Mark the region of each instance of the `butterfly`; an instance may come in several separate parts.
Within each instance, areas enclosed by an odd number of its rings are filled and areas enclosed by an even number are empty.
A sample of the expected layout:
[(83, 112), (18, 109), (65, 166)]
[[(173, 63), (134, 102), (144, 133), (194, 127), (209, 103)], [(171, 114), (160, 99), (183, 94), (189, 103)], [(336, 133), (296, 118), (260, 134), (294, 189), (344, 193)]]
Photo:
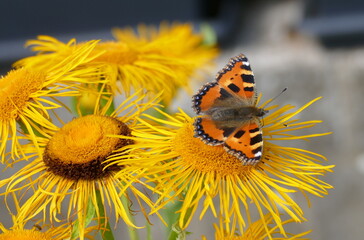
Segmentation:
[(231, 58), (227, 65), (217, 73), (216, 80), (203, 85), (193, 97), (193, 108), (197, 114), (204, 114), (195, 118), (194, 124), (194, 136), (201, 139), (205, 143), (213, 146), (222, 145), (226, 151), (240, 159), (243, 165), (253, 165), (259, 162), (262, 156), (263, 146), (262, 131), (260, 121), (260, 117), (264, 116), (268, 111), (261, 108), (256, 107), (257, 101), (257, 96), (254, 77), (249, 61), (245, 55), (241, 54)]

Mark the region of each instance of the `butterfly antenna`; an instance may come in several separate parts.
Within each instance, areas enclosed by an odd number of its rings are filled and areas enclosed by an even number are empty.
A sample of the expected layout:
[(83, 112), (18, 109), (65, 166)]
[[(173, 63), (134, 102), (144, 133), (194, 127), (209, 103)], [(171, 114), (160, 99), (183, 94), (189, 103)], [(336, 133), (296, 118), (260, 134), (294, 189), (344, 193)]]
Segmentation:
[(281, 95), (287, 90), (287, 87), (285, 87), (282, 91), (273, 98), (271, 100), (265, 107), (266, 107), (270, 104)]
[[(280, 93), (273, 98), (272, 99), (265, 107), (266, 107), (270, 104), (277, 98), (287, 90), (287, 87), (285, 87)], [(283, 122), (284, 127), (288, 127), (288, 125), (284, 123)], [(264, 123), (263, 121), (263, 125), (264, 127)]]

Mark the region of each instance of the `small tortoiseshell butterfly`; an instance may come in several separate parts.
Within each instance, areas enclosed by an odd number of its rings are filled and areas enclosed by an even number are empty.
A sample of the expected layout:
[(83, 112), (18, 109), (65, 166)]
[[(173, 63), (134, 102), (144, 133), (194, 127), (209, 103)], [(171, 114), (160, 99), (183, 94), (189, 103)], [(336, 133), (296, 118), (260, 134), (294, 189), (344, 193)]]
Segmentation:
[(193, 108), (197, 114), (203, 113), (204, 115), (196, 118), (194, 124), (195, 137), (199, 138), (207, 144), (212, 146), (223, 145), (226, 151), (240, 159), (244, 165), (253, 165), (259, 162), (262, 156), (263, 143), (261, 126), (259, 117), (261, 117), (269, 111), (256, 107), (257, 97), (255, 86), (254, 76), (247, 58), (242, 54), (239, 55), (230, 59), (229, 63), (217, 74), (216, 81), (210, 82), (202, 86), (195, 96), (193, 96)]

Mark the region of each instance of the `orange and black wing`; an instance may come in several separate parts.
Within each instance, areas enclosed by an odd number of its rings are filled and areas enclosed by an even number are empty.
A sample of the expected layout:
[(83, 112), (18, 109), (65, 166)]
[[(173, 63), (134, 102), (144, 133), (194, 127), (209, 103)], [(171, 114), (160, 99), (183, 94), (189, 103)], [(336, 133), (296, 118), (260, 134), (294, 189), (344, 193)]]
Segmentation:
[(204, 113), (208, 112), (212, 107), (215, 107), (220, 104), (223, 103), (227, 104), (233, 100), (234, 98), (231, 94), (216, 82), (209, 82), (201, 87), (197, 93), (192, 97), (193, 106), (192, 106), (194, 110), (197, 114)]
[(223, 130), (218, 128), (218, 127), (214, 121), (207, 117), (197, 117), (194, 122), (194, 136), (201, 139), (206, 144), (214, 146), (223, 144), (226, 137), (225, 134), (227, 133)]
[(220, 85), (232, 94), (238, 95), (240, 97), (244, 99), (251, 100), (254, 105), (255, 103), (256, 97), (255, 82), (254, 75), (251, 68), (249, 61), (245, 55), (241, 54), (237, 56), (232, 58), (231, 58), (227, 65), (220, 71), (217, 73), (216, 80), (218, 83)]
[(244, 165), (253, 165), (259, 162), (262, 156), (263, 146), (262, 131), (259, 125), (255, 122), (250, 122), (237, 129), (231, 134), (228, 137), (225, 141), (224, 146), (227, 152), (235, 156), (241, 160)]

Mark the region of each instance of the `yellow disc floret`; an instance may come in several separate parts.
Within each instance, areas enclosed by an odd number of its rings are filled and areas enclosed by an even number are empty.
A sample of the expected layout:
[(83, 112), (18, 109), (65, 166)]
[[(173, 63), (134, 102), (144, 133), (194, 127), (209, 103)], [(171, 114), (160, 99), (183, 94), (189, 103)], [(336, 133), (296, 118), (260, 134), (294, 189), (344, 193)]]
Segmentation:
[(104, 170), (106, 158), (113, 154), (113, 151), (132, 142), (129, 140), (124, 140), (111, 135), (130, 135), (130, 130), (124, 123), (114, 118), (106, 116), (89, 115), (75, 119), (63, 126), (50, 140), (45, 150), (43, 160), (52, 172), (59, 175), (73, 179), (94, 179), (103, 177), (114, 168), (110, 167)]
[(194, 137), (193, 126), (192, 124), (184, 124), (177, 132), (172, 145), (174, 149), (173, 150), (180, 156), (182, 160), (186, 165), (204, 173), (213, 172), (221, 176), (232, 175), (239, 175), (251, 168), (250, 166), (244, 166), (239, 159), (232, 155), (227, 153), (222, 146), (210, 146), (204, 143), (199, 139)]
[(13, 70), (9, 72), (5, 77), (0, 78), (0, 120), (4, 121), (18, 118), (20, 112), (26, 107), (28, 103), (31, 98), (32, 93), (36, 92), (40, 90), (46, 78), (45, 74), (38, 72), (34, 72), (27, 69), (21, 68), (22, 69)]
[(51, 235), (45, 232), (41, 232), (36, 230), (14, 230), (12, 231), (7, 231), (4, 233), (0, 234), (0, 240), (50, 240), (54, 239)]

